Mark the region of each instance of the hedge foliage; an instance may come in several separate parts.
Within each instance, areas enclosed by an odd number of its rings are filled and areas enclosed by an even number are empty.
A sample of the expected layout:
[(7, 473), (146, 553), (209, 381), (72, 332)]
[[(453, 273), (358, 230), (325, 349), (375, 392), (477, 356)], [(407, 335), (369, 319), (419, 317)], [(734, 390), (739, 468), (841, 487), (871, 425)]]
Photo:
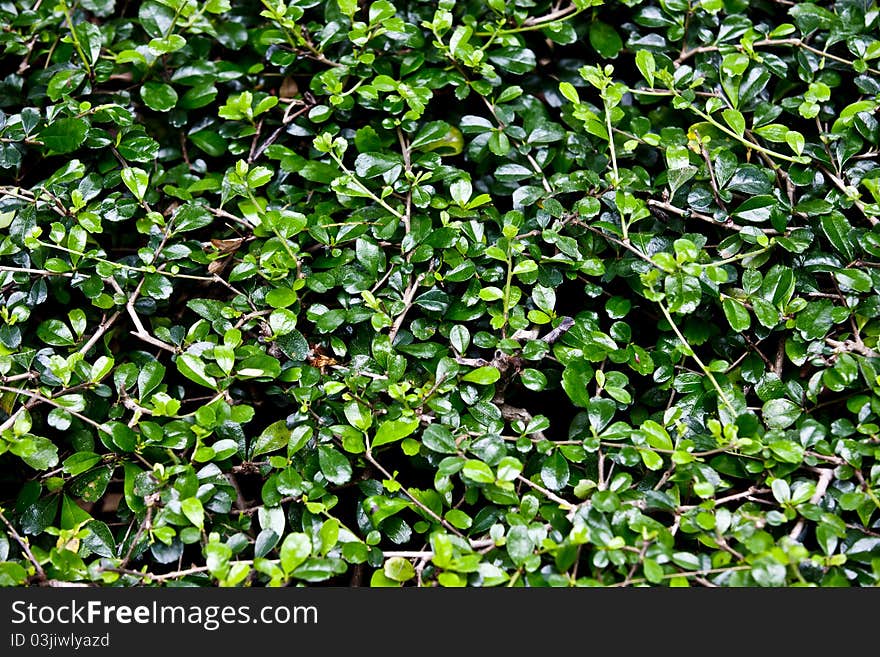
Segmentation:
[(862, 0), (815, 3), (729, 0), (451, 0), (299, 1), (91, 0), (1, 2), (0, 234), (0, 584), (18, 586), (70, 581), (100, 586), (712, 586), (864, 586), (880, 584), (880, 352), (879, 9)]

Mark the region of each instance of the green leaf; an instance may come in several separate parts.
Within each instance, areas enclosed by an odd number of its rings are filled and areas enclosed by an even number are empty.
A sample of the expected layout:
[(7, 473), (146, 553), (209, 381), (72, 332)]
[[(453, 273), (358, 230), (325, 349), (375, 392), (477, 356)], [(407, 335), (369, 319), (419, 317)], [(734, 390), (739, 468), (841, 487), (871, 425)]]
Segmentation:
[(734, 109), (726, 109), (722, 111), (722, 116), (724, 120), (734, 131), (738, 136), (743, 136), (746, 128), (746, 124), (742, 113)]
[(785, 429), (795, 422), (800, 416), (802, 412), (801, 408), (793, 402), (784, 398), (767, 400), (762, 407), (762, 414), (765, 422), (770, 428), (779, 429)]
[(491, 468), (485, 463), (481, 461), (473, 459), (468, 459), (464, 464), (462, 468), (462, 475), (467, 478), (477, 483), (487, 484), (495, 482), (495, 476)]
[(157, 361), (148, 361), (142, 365), (137, 376), (138, 398), (143, 400), (159, 386), (163, 380), (167, 369)]
[[(236, 377), (240, 379), (262, 378), (275, 379), (281, 372), (281, 365), (277, 358), (263, 354), (256, 354), (238, 362), (236, 373)], [(285, 332), (279, 334), (282, 335), (293, 332), (294, 328), (288, 324), (280, 326), (277, 320), (273, 328), (277, 329), (282, 328)]]
[(122, 180), (126, 186), (138, 200), (142, 202), (149, 187), (149, 174), (145, 171), (139, 168), (126, 167), (122, 169), (120, 175)]
[(76, 496), (85, 502), (92, 503), (98, 502), (104, 495), (114, 470), (113, 466), (102, 466), (77, 476), (68, 487), (68, 492)]
[(82, 83), (86, 76), (85, 72), (79, 69), (66, 69), (56, 73), (49, 82), (47, 89), (47, 94), (52, 102), (57, 102), (63, 97), (70, 94)]
[(76, 24), (74, 28), (78, 41), (85, 57), (86, 64), (93, 67), (97, 62), (100, 55), (102, 40), (101, 32), (98, 26), (88, 21), (81, 21)]
[(355, 162), (355, 171), (359, 177), (370, 179), (382, 176), (385, 182), (389, 184), (398, 178), (403, 170), (403, 166), (402, 159), (398, 156), (393, 154), (379, 153), (362, 153), (357, 158)]
[(652, 420), (646, 420), (641, 426), (641, 432), (649, 445), (657, 449), (669, 450), (670, 452), (673, 448), (673, 443), (668, 433), (664, 427)]
[(778, 309), (768, 301), (761, 298), (753, 298), (752, 304), (755, 314), (761, 325), (767, 328), (774, 328), (779, 322), (780, 318), (780, 314)]
[(490, 51), (488, 55), (490, 61), (502, 69), (512, 74), (519, 75), (527, 73), (533, 70), (537, 64), (535, 55), (532, 50), (518, 46), (509, 46)]
[(58, 449), (56, 445), (48, 439), (43, 437), (27, 434), (9, 447), (9, 451), (13, 454), (20, 457), (27, 465), (37, 470), (46, 470), (55, 466), (58, 462)]
[(759, 195), (751, 198), (741, 203), (732, 214), (732, 216), (743, 221), (754, 223), (764, 223), (770, 220), (773, 209), (777, 202), (773, 196), (767, 195)]
[(209, 130), (200, 130), (189, 134), (189, 138), (196, 146), (207, 154), (214, 157), (218, 157), (222, 155), (226, 152), (227, 142), (221, 135), (216, 132)]
[(71, 346), (75, 344), (73, 333), (63, 322), (53, 319), (42, 322), (37, 329), (37, 335), (44, 343), (54, 346)]
[(663, 466), (663, 460), (661, 456), (655, 452), (649, 449), (640, 448), (638, 451), (640, 457), (645, 466), (650, 470), (655, 471), (661, 469)]
[(668, 168), (667, 175), (667, 180), (670, 190), (670, 196), (675, 196), (676, 191), (697, 174), (698, 168), (689, 163), (689, 153), (687, 147), (674, 145), (676, 146), (669, 146), (666, 150), (666, 159)]
[(560, 82), (559, 87), (560, 91), (565, 98), (571, 102), (576, 104), (580, 102), (579, 94), (575, 88), (571, 83), (567, 82)]
[(444, 514), (444, 516), (447, 521), (455, 527), (459, 529), (469, 529), (473, 524), (473, 520), (468, 514), (458, 509), (451, 509)]
[(27, 579), (28, 574), (24, 567), (18, 563), (13, 561), (0, 562), (0, 587), (15, 587), (24, 585)]
[(141, 97), (144, 102), (149, 108), (159, 112), (166, 112), (173, 108), (178, 102), (178, 95), (174, 88), (167, 84), (155, 82), (146, 82), (141, 86), (140, 91)]
[(604, 58), (615, 58), (619, 52), (623, 49), (623, 41), (615, 29), (610, 25), (601, 21), (593, 21), (590, 26), (589, 35), (589, 40), (594, 49)]
[(181, 501), (181, 510), (185, 517), (196, 527), (200, 529), (204, 529), (204, 509), (201, 501), (196, 497), (190, 497)]
[(60, 524), (60, 529), (71, 529), (91, 520), (91, 516), (67, 495), (63, 494), (61, 499)]
[(58, 513), (59, 505), (59, 496), (50, 496), (34, 501), (26, 506), (22, 512), (19, 521), (19, 525), (22, 532), (26, 535), (39, 535), (48, 527), (53, 524)]
[(265, 528), (260, 531), (255, 540), (254, 545), (254, 555), (257, 557), (263, 557), (269, 553), (277, 544), (280, 537), (273, 529)]
[(198, 357), (193, 354), (185, 353), (178, 356), (176, 362), (178, 371), (192, 381), (200, 385), (214, 389), (217, 389), (217, 381), (206, 373), (206, 364)]
[(378, 426), (375, 436), (371, 442), (373, 448), (400, 440), (412, 434), (419, 425), (419, 419), (414, 419), (406, 420), (405, 419), (385, 421)]
[(279, 420), (266, 427), (256, 439), (251, 449), (251, 460), (261, 455), (287, 447), (293, 435), (293, 431), (287, 427), (287, 420)]
[(541, 478), (545, 486), (550, 489), (556, 491), (562, 490), (568, 483), (570, 476), (570, 468), (567, 460), (560, 451), (556, 451), (545, 459), (541, 469)]
[(358, 9), (358, 4), (357, 0), (337, 0), (337, 4), (340, 11), (351, 19), (354, 15)]
[(151, 52), (156, 55), (166, 55), (180, 50), (186, 46), (186, 41), (181, 35), (175, 34), (170, 34), (164, 37), (151, 39), (148, 45)]
[(803, 338), (807, 340), (814, 340), (824, 338), (831, 327), (834, 323), (833, 303), (825, 298), (820, 300), (809, 303), (796, 315), (795, 325)]
[(515, 565), (519, 566), (523, 564), (527, 558), (531, 555), (535, 547), (531, 536), (527, 527), (523, 525), (516, 525), (511, 527), (506, 540), (506, 547), (508, 554)]
[[(208, 105), (214, 101), (218, 93), (217, 88), (210, 82), (196, 85), (189, 89), (184, 94), (176, 103), (179, 108), (185, 110), (191, 110), (200, 108)], [(198, 145), (194, 135), (189, 136)]]
[(431, 450), (435, 452), (447, 454), (454, 454), (458, 451), (454, 437), (452, 433), (447, 427), (437, 423), (432, 423), (422, 432), (422, 443)]
[(849, 261), (854, 257), (853, 244), (850, 238), (852, 228), (850, 224), (842, 214), (835, 212), (821, 217), (820, 224), (823, 232), (833, 247)]
[(666, 277), (665, 282), (665, 290), (669, 303), (669, 311), (685, 314), (693, 312), (699, 305), (701, 298), (701, 289), (699, 280), (692, 276), (687, 275), (680, 270), (674, 274)]
[(127, 453), (134, 452), (138, 441), (138, 434), (130, 427), (126, 424), (118, 421), (109, 421), (104, 423), (102, 431), (110, 435), (111, 445), (107, 445), (112, 449)]
[(101, 460), (101, 456), (91, 451), (76, 452), (65, 459), (62, 464), (63, 471), (71, 476), (75, 476), (90, 469)]
[(322, 474), (331, 482), (337, 485), (341, 485), (346, 483), (351, 479), (352, 473), (352, 467), (347, 457), (335, 448), (329, 445), (319, 445), (318, 450), (319, 462)]
[(588, 420), (592, 430), (598, 433), (606, 427), (614, 416), (617, 406), (612, 400), (606, 399), (590, 399), (587, 405)]
[(804, 448), (797, 443), (785, 440), (778, 440), (770, 443), (769, 447), (775, 456), (784, 462), (798, 464), (803, 461), (804, 453)]
[(350, 424), (361, 431), (365, 431), (369, 429), (372, 424), (373, 417), (369, 408), (356, 400), (351, 400), (345, 404), (344, 411), (346, 418)]
[(213, 219), (209, 211), (204, 207), (195, 203), (184, 203), (176, 210), (172, 216), (172, 222), (175, 232), (184, 232), (196, 230), (212, 224)]
[(562, 379), (562, 387), (570, 399), (576, 406), (584, 408), (590, 407), (591, 401), (587, 387), (593, 375), (593, 371), (587, 362), (579, 361), (573, 361), (563, 370)]
[(732, 329), (737, 332), (741, 332), (748, 329), (751, 323), (748, 311), (741, 303), (731, 298), (725, 298), (722, 302), (723, 311)]
[(286, 575), (290, 576), (311, 554), (312, 548), (311, 541), (308, 535), (304, 533), (294, 532), (287, 535), (282, 543), (280, 550), (280, 563), (282, 568)]
[(637, 67), (647, 82), (650, 87), (654, 87), (654, 76), (656, 69), (655, 59), (652, 52), (648, 50), (640, 49), (635, 53), (635, 62)]
[(480, 385), (489, 385), (496, 382), (500, 379), (500, 373), (498, 369), (492, 366), (483, 366), (469, 372), (462, 377), (462, 381), (479, 384)]
[(62, 118), (51, 123), (40, 133), (39, 138), (47, 149), (59, 154), (69, 153), (77, 149), (84, 141), (89, 127), (86, 121), (80, 118)]
[(402, 557), (392, 557), (385, 561), (383, 568), (383, 573), (390, 579), (396, 582), (405, 582), (411, 579), (415, 576), (415, 569), (411, 562)]
[(857, 269), (848, 268), (839, 270), (833, 273), (838, 284), (842, 290), (850, 292), (866, 293), (871, 291), (873, 285), (873, 281), (871, 277), (867, 272)]

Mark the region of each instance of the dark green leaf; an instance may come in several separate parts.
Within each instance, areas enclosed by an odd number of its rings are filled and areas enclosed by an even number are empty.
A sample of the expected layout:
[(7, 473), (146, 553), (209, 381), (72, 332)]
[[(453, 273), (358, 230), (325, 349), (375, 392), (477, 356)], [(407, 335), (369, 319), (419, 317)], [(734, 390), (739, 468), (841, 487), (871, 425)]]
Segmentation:
[(83, 143), (88, 129), (88, 125), (85, 120), (78, 118), (63, 118), (53, 122), (40, 132), (39, 138), (47, 149), (56, 153), (62, 154), (74, 151)]

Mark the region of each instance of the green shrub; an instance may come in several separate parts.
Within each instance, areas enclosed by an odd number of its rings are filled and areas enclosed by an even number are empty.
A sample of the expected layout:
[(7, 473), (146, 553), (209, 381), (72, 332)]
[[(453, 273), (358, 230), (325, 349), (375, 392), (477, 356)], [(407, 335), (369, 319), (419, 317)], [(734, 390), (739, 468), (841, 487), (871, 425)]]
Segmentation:
[(878, 336), (880, 329), (879, 11), (861, 0), (829, 2), (513, 0), (227, 2), (186, 0), (10, 2), (1, 3), (0, 168), (0, 319), (0, 584), (18, 586), (65, 580), (103, 585), (646, 586), (866, 586), (880, 582)]

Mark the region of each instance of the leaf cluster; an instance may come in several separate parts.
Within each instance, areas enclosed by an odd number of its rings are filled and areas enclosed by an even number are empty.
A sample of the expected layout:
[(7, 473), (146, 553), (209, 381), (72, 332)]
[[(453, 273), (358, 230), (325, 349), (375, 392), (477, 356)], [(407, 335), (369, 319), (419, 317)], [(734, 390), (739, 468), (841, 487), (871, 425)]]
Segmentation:
[(46, 4), (11, 0), (0, 8), (0, 428), (0, 585), (21, 586), (60, 580), (103, 586), (872, 586), (880, 582), (880, 295), (880, 46), (877, 5), (853, 0), (783, 3), (734, 0), (395, 1), (63, 0)]

